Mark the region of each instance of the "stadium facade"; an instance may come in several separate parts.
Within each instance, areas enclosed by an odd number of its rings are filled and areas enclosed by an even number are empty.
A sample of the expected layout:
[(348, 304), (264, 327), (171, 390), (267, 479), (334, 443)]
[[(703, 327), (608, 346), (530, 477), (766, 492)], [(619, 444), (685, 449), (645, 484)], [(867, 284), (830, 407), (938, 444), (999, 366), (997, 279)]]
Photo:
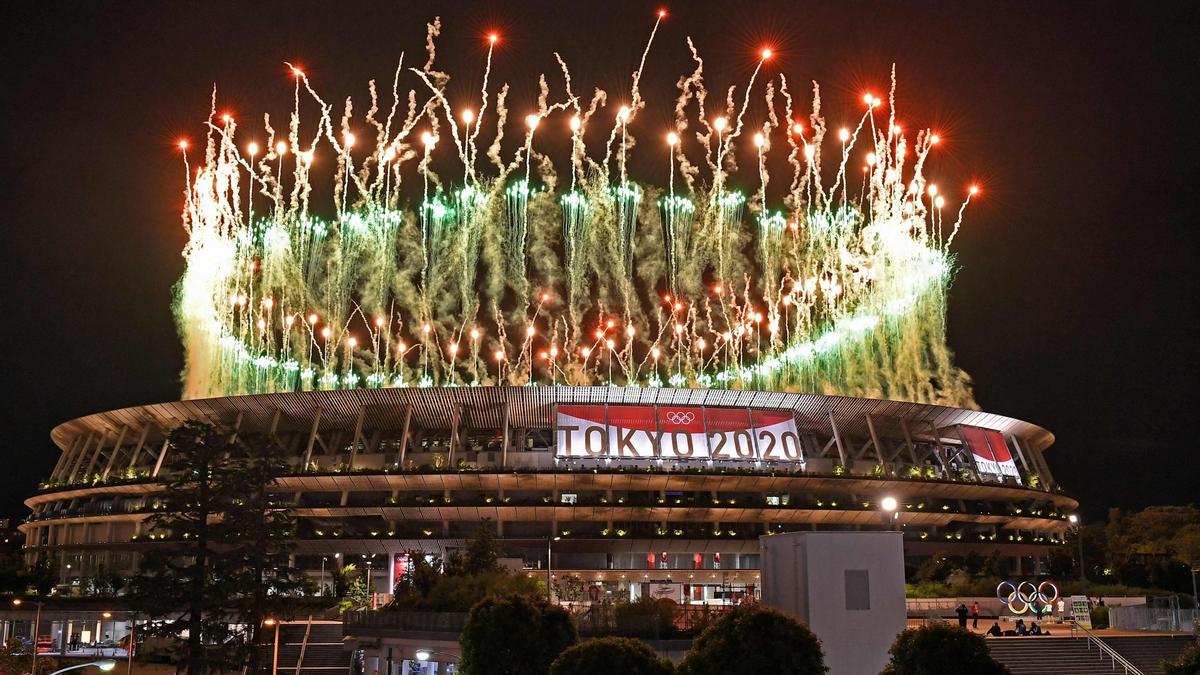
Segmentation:
[[(328, 582), (332, 569), (349, 561), (369, 567), (374, 591), (386, 595), (413, 549), (445, 555), (464, 546), (482, 522), (490, 522), (508, 554), (530, 573), (581, 581), (585, 600), (651, 594), (689, 602), (726, 603), (754, 595), (759, 582), (758, 539), (763, 534), (803, 530), (901, 529), (910, 564), (935, 554), (1000, 553), (1026, 572), (1062, 540), (1077, 502), (1059, 491), (1043, 456), (1054, 436), (1037, 425), (982, 411), (894, 401), (794, 393), (736, 390), (559, 386), (332, 390), (267, 394), (161, 403), (89, 415), (60, 425), (51, 434), (62, 453), (49, 480), (26, 503), (33, 513), (23, 526), (29, 559), (55, 558), (63, 587), (86, 586), (92, 576), (132, 574), (143, 551), (162, 543), (144, 520), (159, 509), (168, 432), (187, 420), (204, 421), (239, 434), (267, 434), (286, 448), (292, 471), (279, 480), (279, 493), (290, 497), (298, 524), (293, 564)], [(885, 496), (897, 499), (895, 512), (883, 510)]]

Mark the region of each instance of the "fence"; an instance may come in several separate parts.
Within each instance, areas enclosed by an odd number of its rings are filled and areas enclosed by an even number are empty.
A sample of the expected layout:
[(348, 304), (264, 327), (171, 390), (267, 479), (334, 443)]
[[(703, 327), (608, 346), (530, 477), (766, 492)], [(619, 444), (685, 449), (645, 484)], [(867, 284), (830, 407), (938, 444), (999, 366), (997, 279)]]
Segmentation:
[(1165, 608), (1155, 608), (1144, 605), (1138, 606), (1112, 607), (1109, 610), (1109, 626), (1118, 629), (1181, 632), (1193, 632), (1200, 621), (1200, 611), (1193, 609)]
[(345, 614), (345, 632), (352, 633), (368, 630), (398, 631), (430, 633), (450, 633), (457, 635), (462, 631), (468, 615), (464, 612), (430, 612), (380, 611), (362, 610)]

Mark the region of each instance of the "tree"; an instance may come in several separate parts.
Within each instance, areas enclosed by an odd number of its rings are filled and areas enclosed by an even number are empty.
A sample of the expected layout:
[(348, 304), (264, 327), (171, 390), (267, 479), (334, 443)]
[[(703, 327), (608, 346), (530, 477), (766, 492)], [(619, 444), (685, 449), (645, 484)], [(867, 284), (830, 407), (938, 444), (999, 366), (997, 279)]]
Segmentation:
[(975, 675), (1006, 675), (1010, 672), (1004, 666), (993, 659), (984, 638), (966, 630), (946, 624), (931, 624), (915, 629), (906, 629), (899, 634), (890, 649), (890, 661), (880, 675), (957, 675), (961, 673), (971, 673)]
[(502, 597), (489, 597), (472, 608), (460, 638), (461, 653), (460, 668), (463, 675), (546, 675), (553, 661), (568, 647), (578, 642), (577, 631), (569, 615), (562, 608), (549, 604), (543, 599), (520, 595), (510, 595)]
[(0, 543), (0, 594), (20, 595), (32, 591), (37, 595), (46, 596), (54, 586), (58, 578), (58, 568), (56, 559), (52, 556), (45, 554), (30, 565), (26, 563), (23, 536), (15, 532), (5, 532)]
[(313, 590), (311, 580), (288, 563), (295, 523), (283, 498), (272, 491), (276, 479), (288, 469), (283, 450), (275, 441), (262, 436), (251, 436), (233, 445), (230, 459), (232, 466), (228, 488), (238, 495), (224, 513), (226, 525), (235, 536), (217, 559), (217, 571), (222, 583), (237, 589), (231, 599), (231, 611), (250, 632), (242, 646), (238, 662), (248, 662), (249, 672), (257, 672), (260, 653), (254, 646), (260, 644), (264, 618), (284, 613), (287, 597)]
[(553, 585), (554, 596), (560, 601), (571, 602), (579, 601), (583, 596), (585, 584), (582, 578), (578, 575), (565, 574), (557, 577)]
[(694, 641), (691, 648), (677, 670), (682, 675), (724, 675), (735, 672), (789, 673), (797, 675), (817, 675), (826, 673), (820, 641), (808, 628), (793, 618), (776, 610), (757, 605), (743, 605), (734, 608), (713, 621)]
[(334, 574), (335, 595), (339, 600), (339, 611), (344, 612), (357, 608), (366, 607), (371, 597), (369, 588), (363, 574), (354, 563), (345, 565)]
[[(162, 507), (145, 522), (154, 535), (163, 540), (145, 553), (129, 592), (133, 606), (152, 620), (143, 630), (150, 635), (177, 637), (188, 631), (183, 655), (188, 675), (200, 675), (209, 666), (242, 668), (257, 650), (251, 649), (266, 613), (278, 610), (284, 597), (300, 587), (299, 573), (286, 565), (286, 543), (293, 524), (289, 512), (270, 498), (271, 484), (283, 469), (280, 451), (263, 438), (244, 439), (206, 424), (189, 421), (168, 435), (168, 457), (164, 466), (165, 490), (159, 497)], [(229, 619), (250, 629), (250, 637), (234, 630)]]
[(402, 610), (466, 612), (486, 597), (519, 594), (544, 596), (545, 591), (540, 581), (523, 574), (512, 574), (498, 565), (499, 552), (491, 524), (485, 520), (479, 527), (465, 554), (454, 554), (443, 566), (442, 559), (419, 550), (410, 550), (407, 554), (407, 567), (394, 586), (394, 598), (388, 608)]
[(675, 671), (670, 661), (661, 657), (645, 643), (635, 639), (615, 637), (588, 640), (568, 648), (551, 664), (549, 675), (607, 675), (611, 673), (621, 673), (625, 675), (670, 675)]
[(921, 563), (916, 572), (916, 580), (922, 581), (945, 582), (949, 576), (953, 569), (953, 562), (947, 557), (938, 555), (930, 557)]
[(462, 573), (466, 575), (493, 572), (500, 569), (499, 562), (500, 552), (496, 541), (494, 528), (490, 519), (484, 519), (479, 525), (464, 555), (460, 556)]
[(1124, 514), (1118, 509), (1110, 510), (1109, 522), (1106, 530), (1109, 552), (1118, 565), (1134, 557), (1167, 559), (1189, 564), (1200, 560), (1200, 539), (1196, 539), (1200, 531), (1200, 508), (1190, 506), (1153, 506), (1131, 514)]
[(1161, 666), (1165, 675), (1200, 675), (1200, 645), (1192, 645), (1186, 649), (1176, 660), (1171, 662), (1163, 661)]
[[(30, 648), (23, 645), (22, 641), (16, 638), (11, 638), (8, 642), (0, 647), (0, 674), (22, 674), (31, 673), (32, 659)], [(57, 670), (63, 665), (58, 659), (42, 655), (37, 660), (37, 675), (46, 675)]]
[(397, 581), (393, 591), (396, 602), (414, 602), (428, 597), (442, 576), (441, 567), (441, 560), (438, 556), (427, 554), (423, 551), (418, 549), (413, 549), (406, 552), (407, 565), (401, 576)]

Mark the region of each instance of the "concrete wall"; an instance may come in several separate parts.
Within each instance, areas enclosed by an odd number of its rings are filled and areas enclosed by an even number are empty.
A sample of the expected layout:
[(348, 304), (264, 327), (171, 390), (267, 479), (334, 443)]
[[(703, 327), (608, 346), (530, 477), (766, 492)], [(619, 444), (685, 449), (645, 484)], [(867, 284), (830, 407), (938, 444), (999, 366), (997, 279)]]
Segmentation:
[(887, 661), (887, 651), (897, 634), (905, 628), (906, 618), (902, 536), (897, 532), (799, 532), (759, 538), (762, 557), (762, 599), (766, 604), (798, 618), (809, 626), (822, 641), (826, 662), (833, 675), (856, 675), (879, 672)]

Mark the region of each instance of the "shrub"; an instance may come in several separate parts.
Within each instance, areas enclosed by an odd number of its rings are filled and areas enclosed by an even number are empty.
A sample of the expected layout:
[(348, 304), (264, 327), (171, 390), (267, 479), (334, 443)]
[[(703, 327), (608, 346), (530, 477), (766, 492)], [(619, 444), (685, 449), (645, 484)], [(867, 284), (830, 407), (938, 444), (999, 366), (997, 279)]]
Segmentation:
[(819, 640), (807, 627), (791, 617), (772, 609), (757, 605), (743, 605), (734, 608), (713, 621), (694, 641), (691, 648), (677, 670), (680, 675), (727, 675), (731, 673), (787, 673), (795, 675), (821, 675), (827, 672)]
[(1183, 652), (1178, 659), (1172, 662), (1163, 661), (1161, 665), (1165, 675), (1200, 675), (1200, 645), (1192, 645)]
[(1096, 606), (1091, 608), (1090, 613), (1091, 622), (1094, 629), (1109, 627), (1109, 606)]
[(621, 634), (627, 636), (654, 637), (668, 637), (675, 632), (674, 622), (678, 604), (668, 598), (658, 598), (642, 597), (634, 602), (617, 604), (615, 608), (616, 627)]
[(585, 641), (568, 648), (551, 664), (549, 675), (609, 675), (614, 672), (626, 675), (670, 675), (675, 671), (669, 660), (659, 657), (654, 650), (639, 640), (619, 637), (609, 637)]
[(932, 624), (920, 628), (903, 630), (897, 637), (889, 651), (890, 660), (881, 675), (957, 675), (962, 672), (974, 675), (1007, 675), (1010, 671), (993, 659), (983, 637), (957, 627), (944, 624)]
[(461, 655), (460, 670), (463, 675), (546, 675), (552, 662), (568, 647), (578, 642), (577, 631), (569, 615), (562, 608), (549, 604), (545, 600), (522, 595), (511, 595), (502, 597), (488, 597), (472, 608), (460, 638)]

